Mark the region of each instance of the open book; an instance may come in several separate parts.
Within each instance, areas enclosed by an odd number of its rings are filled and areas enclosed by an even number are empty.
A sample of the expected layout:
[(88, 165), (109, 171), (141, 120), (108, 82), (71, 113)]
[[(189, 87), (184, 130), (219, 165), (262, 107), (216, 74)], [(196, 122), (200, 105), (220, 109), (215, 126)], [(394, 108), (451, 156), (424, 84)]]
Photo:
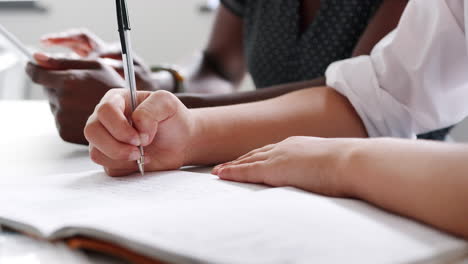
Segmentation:
[(66, 241), (71, 247), (97, 250), (127, 258), (136, 263), (156, 263), (160, 261), (174, 263), (420, 263), (445, 263), (468, 256), (468, 244), (464, 241), (409, 220), (390, 214), (359, 201), (328, 198), (308, 193), (292, 188), (275, 188), (222, 181), (211, 175), (180, 171), (156, 173), (151, 173), (143, 177), (110, 178), (100, 171), (50, 176), (23, 182), (0, 184), (0, 223), (4, 226), (41, 239), (52, 241)]

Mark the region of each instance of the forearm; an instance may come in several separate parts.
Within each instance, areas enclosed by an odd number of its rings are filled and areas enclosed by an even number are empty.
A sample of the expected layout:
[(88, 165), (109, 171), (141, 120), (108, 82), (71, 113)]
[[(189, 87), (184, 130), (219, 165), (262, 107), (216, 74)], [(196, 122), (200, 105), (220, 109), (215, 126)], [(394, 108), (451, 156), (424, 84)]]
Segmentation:
[(349, 182), (350, 195), (402, 215), (410, 217), (436, 227), (468, 238), (468, 162), (468, 146), (464, 145), (445, 144), (420, 141), (406, 141), (391, 139), (375, 139), (367, 141), (361, 141), (353, 146), (346, 159), (346, 164), (340, 172), (341, 178)]
[[(231, 93), (236, 90), (241, 80), (231, 79), (228, 74), (223, 72), (222, 67), (216, 63), (216, 59), (212, 58), (206, 53), (200, 53), (193, 56), (185, 63), (178, 65), (178, 71), (184, 78), (184, 93), (187, 93), (195, 95), (200, 94), (222, 94)], [(161, 71), (152, 74), (153, 86), (156, 90), (164, 90), (172, 92), (175, 92), (176, 83), (172, 75), (166, 71)]]
[(384, 0), (366, 29), (355, 48), (353, 53), (353, 57), (355, 56), (366, 55), (370, 54), (373, 48), (377, 43), (394, 29), (395, 29), (408, 2), (408, 0)]
[(179, 99), (189, 108), (194, 108), (211, 107), (247, 103), (265, 100), (280, 96), (291, 92), (307, 88), (323, 86), (325, 85), (325, 78), (319, 78), (314, 80), (274, 86), (267, 89), (261, 89), (253, 91), (232, 93), (230, 94), (178, 94)]
[(359, 117), (347, 99), (330, 88), (320, 87), (309, 89), (305, 89), (272, 99), (253, 103), (210, 108), (191, 109), (197, 128), (194, 132), (194, 140), (186, 163), (194, 165), (205, 165), (219, 163), (231, 160), (255, 148), (280, 141), (291, 136), (348, 137), (367, 137), (366, 131)]

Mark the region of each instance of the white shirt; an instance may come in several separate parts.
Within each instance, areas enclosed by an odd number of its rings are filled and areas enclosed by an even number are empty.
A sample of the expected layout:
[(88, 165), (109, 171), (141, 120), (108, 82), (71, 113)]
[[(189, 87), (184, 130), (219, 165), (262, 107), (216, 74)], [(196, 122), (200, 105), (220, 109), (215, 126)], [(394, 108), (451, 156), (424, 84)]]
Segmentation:
[(362, 119), (370, 137), (396, 137), (413, 138), (417, 135), (454, 125), (468, 116), (468, 37), (464, 30), (468, 27), (468, 0), (410, 0), (397, 28), (376, 45), (370, 56), (363, 56), (334, 63), (326, 70), (327, 84), (348, 98)]

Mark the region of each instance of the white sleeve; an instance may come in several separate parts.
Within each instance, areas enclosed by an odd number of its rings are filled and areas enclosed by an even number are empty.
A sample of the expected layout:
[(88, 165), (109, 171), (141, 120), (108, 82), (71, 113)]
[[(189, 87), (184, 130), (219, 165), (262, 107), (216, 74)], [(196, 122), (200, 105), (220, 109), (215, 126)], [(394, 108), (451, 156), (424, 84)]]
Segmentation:
[(348, 98), (362, 119), (370, 137), (395, 137), (414, 138), (419, 134), (451, 126), (463, 120), (468, 114), (468, 52), (464, 26), (466, 19), (461, 24), (456, 17), (464, 18), (465, 13), (464, 8), (456, 8), (466, 6), (463, 0), (413, 0), (410, 1), (397, 28), (380, 42), (374, 49), (370, 56), (363, 56), (334, 63), (326, 71), (327, 84)]

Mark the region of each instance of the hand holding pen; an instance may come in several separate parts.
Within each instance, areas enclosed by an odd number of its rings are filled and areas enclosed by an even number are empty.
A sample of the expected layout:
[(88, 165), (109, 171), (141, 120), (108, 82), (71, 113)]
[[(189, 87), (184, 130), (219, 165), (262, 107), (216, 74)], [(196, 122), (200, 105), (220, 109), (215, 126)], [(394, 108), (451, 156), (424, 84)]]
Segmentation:
[[(133, 61), (130, 33), (131, 28), (130, 28), (127, 5), (125, 0), (116, 0), (117, 15), (119, 35), (120, 37), (122, 49), (122, 56), (125, 78), (130, 92), (132, 112), (136, 109), (137, 105), (138, 105), (136, 96), (136, 83), (134, 65), (134, 59)], [(145, 161), (144, 150), (142, 146), (139, 145), (140, 157), (137, 161), (138, 167), (141, 174), (144, 175), (144, 167)], [(130, 123), (133, 123), (130, 116)]]

